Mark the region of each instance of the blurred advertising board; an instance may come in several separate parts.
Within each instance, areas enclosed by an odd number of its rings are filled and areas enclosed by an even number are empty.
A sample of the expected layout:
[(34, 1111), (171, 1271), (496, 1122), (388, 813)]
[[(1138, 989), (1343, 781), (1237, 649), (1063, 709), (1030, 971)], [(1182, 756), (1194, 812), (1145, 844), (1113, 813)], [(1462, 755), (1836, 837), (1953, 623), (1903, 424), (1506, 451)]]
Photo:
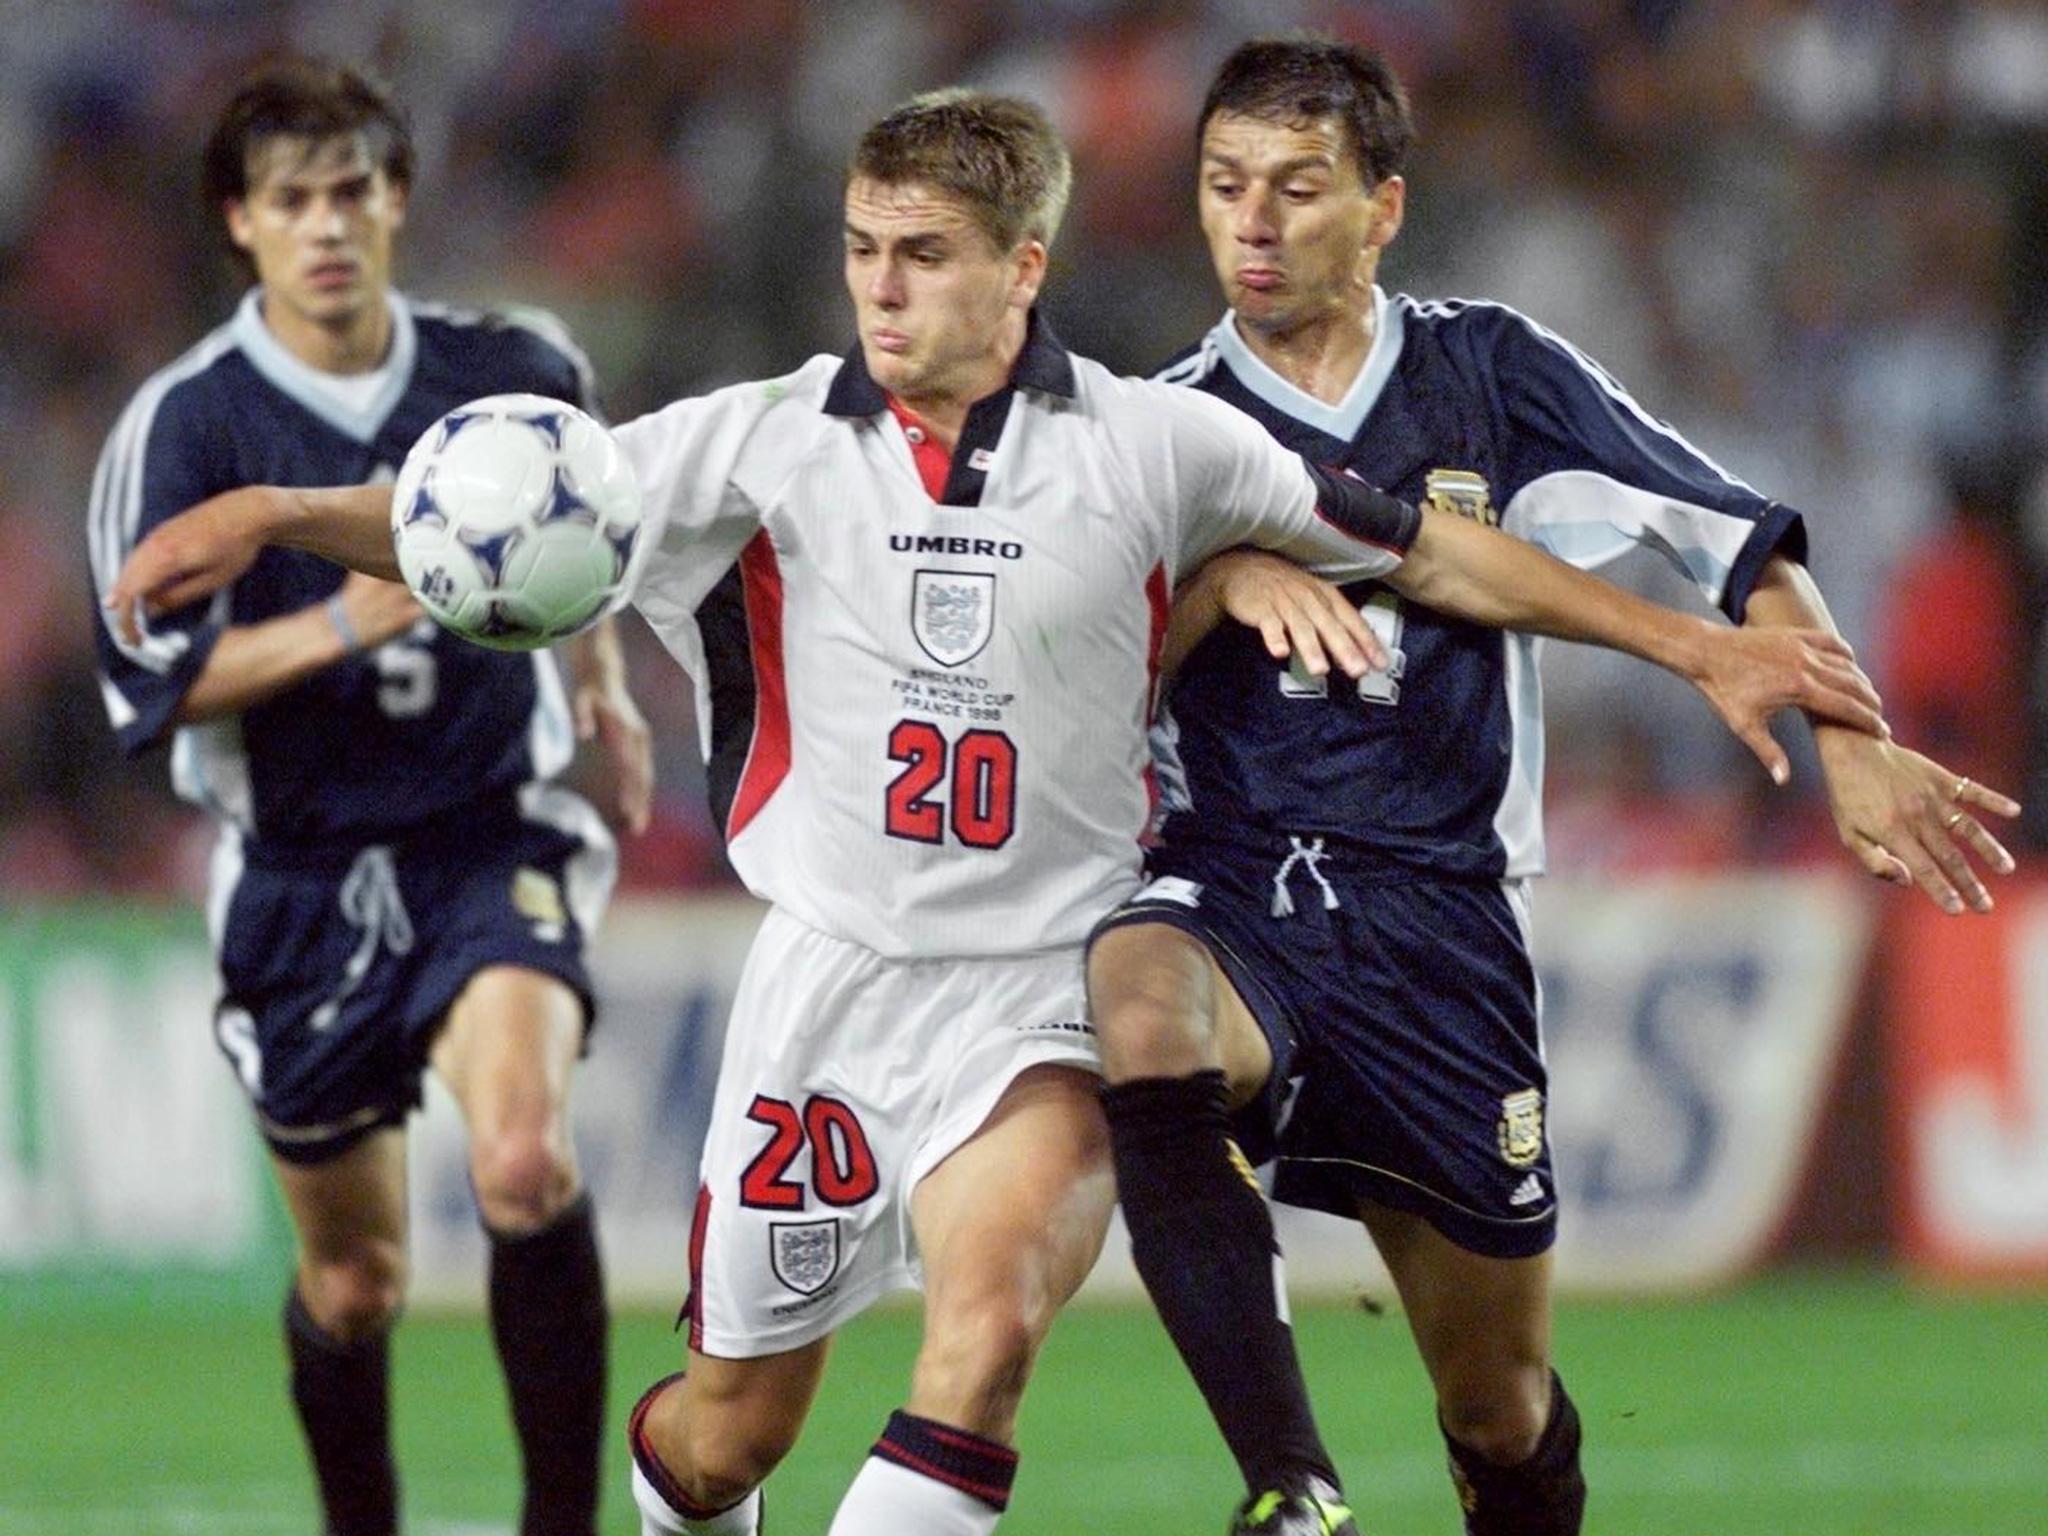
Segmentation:
[(45, 1268), (191, 1266), (209, 1270), (246, 1266), (267, 1239), (261, 1163), (242, 1098), (213, 1043), (209, 1029), (216, 984), (196, 912), (108, 907), (0, 914), (0, 1274)]
[[(1557, 881), (1539, 888), (1535, 919), (1554, 1087), (1549, 1116), (1564, 1204), (1559, 1277), (1575, 1287), (1672, 1287), (1714, 1282), (1758, 1261), (1783, 1223), (1819, 1120), (1860, 977), (1869, 925), (1868, 892), (1833, 878), (1737, 876), (1604, 886)], [(276, 1277), (286, 1250), (273, 1193), (237, 1087), (209, 1037), (213, 981), (197, 919), (115, 911), (9, 918), (0, 923), (0, 1272), (84, 1266), (196, 1266)], [(759, 908), (738, 896), (618, 904), (593, 956), (602, 1017), (573, 1093), (578, 1153), (601, 1208), (607, 1266), (620, 1297), (663, 1304), (680, 1302), (697, 1157), (727, 1010)], [(417, 1300), (466, 1303), (481, 1298), (483, 1263), (459, 1117), (446, 1094), (433, 1084), (413, 1141), (412, 1233)], [(1356, 1226), (1287, 1215), (1290, 1274), (1303, 1287), (1344, 1286), (1379, 1275)], [(1111, 1291), (1134, 1285), (1122, 1234), (1113, 1234), (1096, 1284)]]
[(1964, 1281), (2048, 1279), (2048, 885), (2000, 886), (1995, 913), (1958, 921), (1907, 903), (1887, 914), (1889, 1058), (1895, 1158), (1902, 1175), (1904, 1251), (1915, 1268), (1935, 1278)]

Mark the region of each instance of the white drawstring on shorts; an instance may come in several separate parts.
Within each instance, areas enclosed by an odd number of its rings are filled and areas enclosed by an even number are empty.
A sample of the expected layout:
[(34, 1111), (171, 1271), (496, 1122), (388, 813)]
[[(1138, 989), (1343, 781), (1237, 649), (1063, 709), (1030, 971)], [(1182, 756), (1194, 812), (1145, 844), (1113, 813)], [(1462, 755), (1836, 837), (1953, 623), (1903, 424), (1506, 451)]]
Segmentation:
[(1296, 908), (1287, 882), (1297, 865), (1303, 866), (1321, 889), (1324, 910), (1337, 910), (1341, 904), (1336, 892), (1320, 870), (1319, 864), (1326, 855), (1324, 839), (1319, 836), (1305, 842), (1300, 836), (1290, 836), (1291, 851), (1274, 872), (1271, 915), (1277, 919), (1292, 916)]
[(393, 954), (406, 955), (414, 945), (414, 931), (397, 880), (394, 860), (388, 847), (374, 845), (363, 848), (344, 878), (337, 897), (344, 917), (363, 934), (346, 966), (340, 988), (312, 1013), (308, 1026), (315, 1031), (325, 1031), (337, 1021), (342, 1004), (363, 981), (379, 951), (387, 947)]

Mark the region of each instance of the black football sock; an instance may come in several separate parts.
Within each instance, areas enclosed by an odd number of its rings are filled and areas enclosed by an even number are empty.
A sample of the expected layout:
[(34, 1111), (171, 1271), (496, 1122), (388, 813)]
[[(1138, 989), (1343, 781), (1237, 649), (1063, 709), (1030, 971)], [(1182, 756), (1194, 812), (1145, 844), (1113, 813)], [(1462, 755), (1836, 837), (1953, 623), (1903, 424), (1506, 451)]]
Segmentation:
[(1104, 1090), (1119, 1192), (1138, 1273), (1252, 1490), (1299, 1487), (1310, 1473), (1336, 1488), (1339, 1481), (1315, 1426), (1290, 1327), (1280, 1314), (1276, 1234), (1266, 1201), (1242, 1155), (1228, 1137), (1226, 1079), (1212, 1069), (1182, 1078), (1144, 1078)]
[(393, 1536), (397, 1529), (398, 1484), (389, 1440), (388, 1336), (382, 1333), (354, 1342), (339, 1341), (321, 1329), (301, 1299), (295, 1281), (284, 1311), (284, 1331), (290, 1370), (290, 1389), (314, 1465), (329, 1536)]
[(1465, 1511), (1467, 1536), (1577, 1536), (1581, 1529), (1587, 1491), (1580, 1464), (1581, 1427), (1579, 1417), (1560, 1380), (1553, 1371), (1551, 1414), (1535, 1450), (1522, 1462), (1504, 1466), (1490, 1462), (1444, 1432), (1452, 1476)]
[(606, 1378), (607, 1305), (588, 1191), (579, 1194), (552, 1224), (534, 1233), (512, 1236), (490, 1231), (489, 1308), (493, 1336), (505, 1375), (526, 1480), (521, 1536), (591, 1536), (595, 1529)]

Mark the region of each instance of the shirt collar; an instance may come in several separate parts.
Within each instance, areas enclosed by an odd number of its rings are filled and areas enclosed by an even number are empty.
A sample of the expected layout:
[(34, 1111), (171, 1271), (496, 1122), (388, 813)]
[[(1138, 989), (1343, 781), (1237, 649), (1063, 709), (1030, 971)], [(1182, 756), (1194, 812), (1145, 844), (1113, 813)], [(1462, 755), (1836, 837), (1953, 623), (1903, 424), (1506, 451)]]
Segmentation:
[[(1026, 388), (1070, 399), (1076, 394), (1076, 379), (1071, 356), (1035, 307), (1028, 313), (1026, 338), (1005, 388)], [(867, 371), (862, 348), (857, 342), (846, 354), (824, 401), (823, 410), (828, 414), (844, 417), (874, 416), (887, 408), (887, 395)]]

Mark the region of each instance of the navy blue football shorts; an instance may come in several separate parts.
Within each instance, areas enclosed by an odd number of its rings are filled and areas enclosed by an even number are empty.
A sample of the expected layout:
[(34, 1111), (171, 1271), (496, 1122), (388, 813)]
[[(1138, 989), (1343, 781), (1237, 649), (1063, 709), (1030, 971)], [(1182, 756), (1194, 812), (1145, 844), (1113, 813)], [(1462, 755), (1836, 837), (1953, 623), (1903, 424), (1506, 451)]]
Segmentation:
[(1272, 1045), (1274, 1069), (1263, 1091), (1237, 1114), (1232, 1132), (1253, 1163), (1272, 1162), (1274, 1199), (1355, 1219), (1364, 1200), (1416, 1214), (1465, 1250), (1502, 1259), (1538, 1255), (1554, 1242), (1556, 1213), (1535, 975), (1527, 950), (1521, 885), (1438, 880), (1370, 881), (1348, 876), (1312, 851), (1260, 862), (1212, 850), (1159, 849), (1150, 856), (1148, 883), (1095, 930), (1146, 922), (1168, 923), (1206, 945)]
[(440, 820), (390, 843), (305, 850), (226, 840), (216, 856), (211, 904), (223, 990), (215, 1018), (216, 1040), (241, 1079), (271, 1151), (287, 1161), (311, 1164), (334, 1158), (379, 1127), (400, 1124), (422, 1100), (422, 1079), (432, 1042), (449, 1008), (471, 978), (486, 967), (513, 965), (557, 978), (581, 998), (587, 1031), (595, 1015), (583, 947), (608, 898), (616, 866), (616, 846), (593, 808), (567, 789), (530, 785), (521, 795)]

